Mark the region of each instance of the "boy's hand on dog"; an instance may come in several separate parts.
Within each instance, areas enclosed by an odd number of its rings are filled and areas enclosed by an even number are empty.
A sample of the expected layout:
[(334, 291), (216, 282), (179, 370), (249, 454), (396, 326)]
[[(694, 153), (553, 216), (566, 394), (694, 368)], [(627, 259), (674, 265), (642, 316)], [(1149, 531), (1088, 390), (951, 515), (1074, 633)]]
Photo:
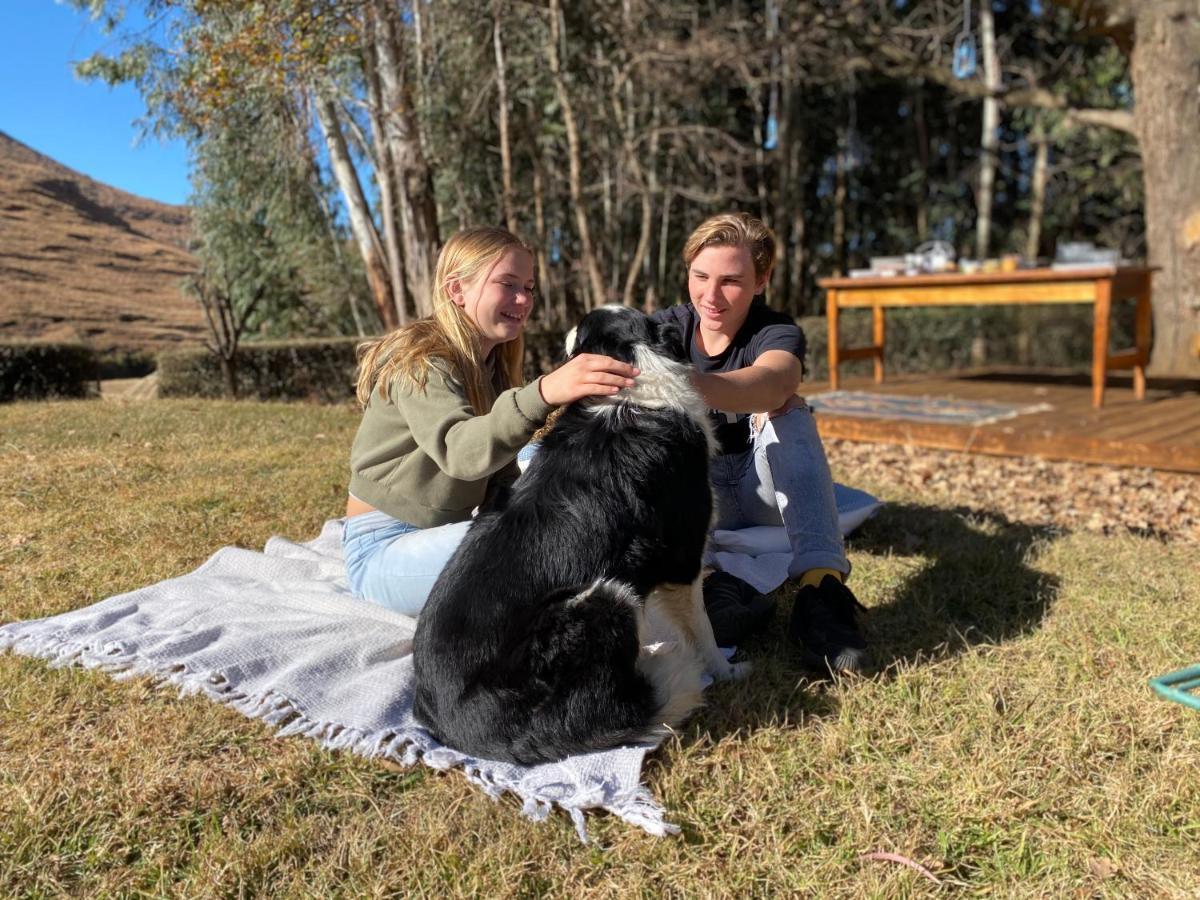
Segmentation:
[(541, 378), (539, 388), (543, 400), (549, 405), (556, 406), (564, 405), (589, 396), (611, 396), (620, 390), (634, 385), (634, 377), (641, 373), (636, 367), (604, 355), (584, 353), (574, 357), (553, 372)]

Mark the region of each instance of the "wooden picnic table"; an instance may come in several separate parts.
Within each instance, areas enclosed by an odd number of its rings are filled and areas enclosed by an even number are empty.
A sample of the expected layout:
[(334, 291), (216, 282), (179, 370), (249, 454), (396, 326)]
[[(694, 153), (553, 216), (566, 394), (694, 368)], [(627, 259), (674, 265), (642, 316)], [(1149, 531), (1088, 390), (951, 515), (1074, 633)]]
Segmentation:
[[(1093, 407), (1103, 405), (1106, 374), (1112, 370), (1132, 368), (1135, 397), (1145, 398), (1145, 367), (1149, 360), (1151, 333), (1151, 279), (1153, 267), (1101, 267), (1075, 270), (1030, 269), (1007, 272), (933, 274), (852, 278), (844, 277), (819, 279), (817, 284), (827, 292), (828, 351), (831, 390), (838, 387), (840, 364), (848, 360), (872, 358), (876, 383), (884, 382), (885, 308), (966, 305), (1012, 305), (1058, 303), (1088, 303), (1094, 306), (1092, 380)], [(1124, 298), (1136, 301), (1134, 349), (1108, 353), (1112, 304)], [(839, 315), (842, 309), (869, 308), (873, 311), (873, 344), (856, 347), (843, 347), (839, 338)]]

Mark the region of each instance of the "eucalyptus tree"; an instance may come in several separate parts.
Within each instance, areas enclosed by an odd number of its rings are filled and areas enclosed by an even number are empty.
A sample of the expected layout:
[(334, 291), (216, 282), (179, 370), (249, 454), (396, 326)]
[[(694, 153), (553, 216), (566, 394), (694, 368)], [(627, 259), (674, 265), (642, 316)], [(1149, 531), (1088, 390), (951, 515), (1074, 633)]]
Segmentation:
[[(411, 0), (144, 0), (141, 6), (171, 22), (166, 40), (130, 39), (122, 53), (89, 61), (84, 71), (137, 82), (160, 125), (190, 128), (199, 142), (220, 137), (238, 98), (263, 94), (283, 98), (294, 113), (291, 141), (306, 150), (316, 197), (336, 195), (331, 231), (349, 229), (380, 320), (388, 327), (429, 311), (429, 275), (441, 233), (469, 224), (502, 223), (531, 238), (536, 253), (543, 325), (564, 326), (589, 306), (616, 301), (650, 308), (680, 297), (685, 279), (679, 252), (690, 229), (707, 214), (738, 207), (763, 215), (780, 235), (780, 258), (767, 299), (793, 315), (819, 310), (815, 278), (937, 237), (953, 241), (962, 252), (1043, 251), (1061, 235), (1099, 237), (1136, 256), (1142, 252), (1139, 180), (1160, 178), (1133, 123), (1144, 113), (1191, 172), (1180, 132), (1132, 87), (1141, 70), (1106, 37), (1081, 30), (1092, 9), (1125, 9), (1119, 0), (1096, 0), (1070, 11), (1022, 0), (992, 0), (987, 9), (995, 24), (990, 76), (955, 77), (949, 64), (956, 36), (978, 19), (956, 2), (858, 0), (763, 0), (717, 3), (490, 0), (485, 4)], [(1151, 260), (1188, 257), (1151, 226)], [(1165, 272), (1157, 293), (1165, 310), (1187, 282)], [(1142, 43), (1158, 18), (1135, 21)], [(73, 0), (77, 5), (106, 11), (106, 0)], [(983, 105), (995, 106), (996, 120), (984, 123)], [(1156, 323), (1160, 336), (1181, 318)], [(1187, 11), (1175, 0), (1152, 5)]]
[[(82, 75), (137, 84), (147, 103), (155, 128), (178, 133), (198, 142), (221, 134), (227, 123), (226, 111), (241, 97), (264, 94), (284, 95), (296, 111), (297, 138), (312, 141), (319, 128), (324, 146), (313, 157), (327, 159), (361, 257), (380, 320), (388, 327), (405, 320), (409, 312), (428, 313), (439, 231), (430, 170), (425, 159), (415, 113), (409, 61), (411, 24), (389, 0), (282, 0), (268, 4), (247, 0), (144, 0), (141, 7), (159, 27), (125, 34), (117, 53), (95, 55), (77, 68)], [(71, 0), (119, 28), (118, 5), (101, 0)]]
[[(191, 247), (201, 262), (200, 271), (188, 281), (187, 288), (200, 303), (210, 330), (209, 346), (220, 362), (229, 395), (238, 395), (237, 350), (242, 339), (263, 324), (278, 325), (293, 318), (297, 308), (304, 305), (302, 279), (271, 223), (280, 220), (278, 205), (290, 206), (286, 185), (281, 183), (279, 171), (260, 158), (247, 132), (229, 132), (200, 146), (193, 175), (193, 222), (196, 234)], [(263, 189), (268, 182), (274, 189)]]

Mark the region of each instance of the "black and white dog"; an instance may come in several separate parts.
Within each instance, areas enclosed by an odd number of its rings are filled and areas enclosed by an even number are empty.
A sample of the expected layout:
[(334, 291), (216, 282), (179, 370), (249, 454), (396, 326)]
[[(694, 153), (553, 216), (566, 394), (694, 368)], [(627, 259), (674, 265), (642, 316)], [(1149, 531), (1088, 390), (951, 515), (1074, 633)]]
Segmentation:
[(638, 366), (637, 384), (609, 398), (576, 402), (563, 411), (523, 476), (479, 513), (435, 585), (419, 619), (414, 641), (416, 719), (444, 744), (480, 757), (532, 764), (650, 739), (678, 725), (700, 702), (703, 672), (722, 680), (745, 675), (749, 664), (730, 665), (717, 648), (701, 597), (701, 560), (713, 514), (708, 464), (713, 444), (705, 405), (692, 387), (680, 331), (626, 307), (606, 307), (587, 314), (568, 341), (567, 354), (602, 353)]

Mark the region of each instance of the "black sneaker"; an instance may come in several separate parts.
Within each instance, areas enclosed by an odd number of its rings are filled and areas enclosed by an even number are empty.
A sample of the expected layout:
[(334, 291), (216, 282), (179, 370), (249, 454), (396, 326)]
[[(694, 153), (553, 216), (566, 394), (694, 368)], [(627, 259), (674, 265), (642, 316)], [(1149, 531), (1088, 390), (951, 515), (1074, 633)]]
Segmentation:
[(789, 629), (790, 639), (799, 645), (801, 661), (807, 667), (825, 672), (862, 673), (869, 667), (869, 658), (866, 642), (856, 620), (856, 612), (866, 611), (847, 587), (833, 575), (826, 575), (818, 586), (805, 585), (797, 592)]
[(735, 646), (750, 634), (764, 627), (773, 617), (775, 605), (774, 600), (758, 592), (749, 584), (726, 572), (715, 571), (703, 581), (703, 594), (705, 609), (711, 623), (717, 645), (725, 647)]

